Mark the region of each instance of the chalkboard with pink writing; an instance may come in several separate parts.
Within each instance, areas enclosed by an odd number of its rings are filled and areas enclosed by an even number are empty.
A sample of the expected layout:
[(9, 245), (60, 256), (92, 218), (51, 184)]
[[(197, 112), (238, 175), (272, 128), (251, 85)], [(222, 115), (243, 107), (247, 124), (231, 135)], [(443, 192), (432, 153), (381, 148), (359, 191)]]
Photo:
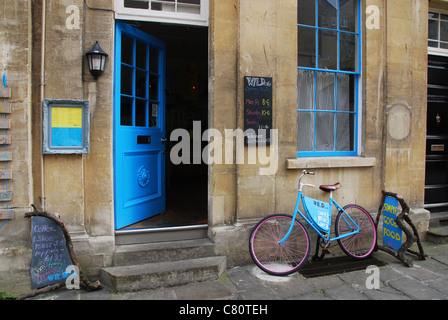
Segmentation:
[(272, 78), (264, 77), (249, 77), (247, 75), (244, 79), (244, 118), (245, 140), (245, 145), (271, 145), (271, 135), (273, 110), (272, 105)]
[(32, 289), (41, 288), (59, 283), (64, 282), (69, 275), (66, 272), (67, 267), (73, 264), (68, 251), (64, 235), (62, 229), (53, 221), (44, 217), (33, 217), (31, 222), (32, 232), (32, 248), (31, 277)]

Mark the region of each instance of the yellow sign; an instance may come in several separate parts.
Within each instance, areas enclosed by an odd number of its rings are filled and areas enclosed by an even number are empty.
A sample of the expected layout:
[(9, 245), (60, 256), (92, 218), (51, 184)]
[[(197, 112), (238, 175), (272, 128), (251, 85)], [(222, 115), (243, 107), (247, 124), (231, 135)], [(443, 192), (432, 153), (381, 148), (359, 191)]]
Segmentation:
[(52, 107), (52, 128), (82, 128), (82, 112), (83, 112), (82, 108), (68, 107)]

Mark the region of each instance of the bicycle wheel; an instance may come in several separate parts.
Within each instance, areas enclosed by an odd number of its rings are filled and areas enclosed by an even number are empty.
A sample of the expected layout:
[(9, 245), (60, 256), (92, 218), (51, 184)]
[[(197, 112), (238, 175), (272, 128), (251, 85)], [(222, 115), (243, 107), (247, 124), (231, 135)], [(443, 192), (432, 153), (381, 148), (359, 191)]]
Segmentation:
[[(359, 260), (367, 258), (370, 256), (375, 248), (376, 244), (377, 235), (374, 222), (369, 213), (363, 208), (357, 205), (348, 205), (343, 208), (347, 213), (360, 228), (360, 233), (339, 239), (338, 242), (341, 248), (348, 256)], [(335, 229), (336, 237), (353, 231), (352, 225), (353, 224), (347, 216), (341, 210), (337, 216), (335, 223)]]
[(295, 220), (292, 232), (288, 239), (282, 244), (279, 243), (287, 233), (291, 225), (292, 217), (287, 215), (277, 214), (265, 218), (258, 223), (251, 233), (249, 241), (249, 249), (252, 259), (259, 268), (270, 274), (280, 276), (286, 276), (298, 270), (307, 259), (310, 251), (310, 238), (307, 230), (299, 221)]

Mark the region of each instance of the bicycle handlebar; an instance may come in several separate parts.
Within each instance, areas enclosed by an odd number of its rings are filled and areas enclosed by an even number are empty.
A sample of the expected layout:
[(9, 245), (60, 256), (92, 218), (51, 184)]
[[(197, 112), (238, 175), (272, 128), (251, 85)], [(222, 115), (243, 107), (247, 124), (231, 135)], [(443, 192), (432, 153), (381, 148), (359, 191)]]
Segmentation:
[(313, 185), (307, 184), (302, 184), (301, 179), (302, 181), (302, 178), (306, 175), (314, 175), (314, 172), (309, 172), (306, 170), (304, 170), (303, 169), (302, 174), (299, 179), (298, 186), (299, 190), (302, 190), (302, 187), (305, 186), (309, 186), (314, 187)]

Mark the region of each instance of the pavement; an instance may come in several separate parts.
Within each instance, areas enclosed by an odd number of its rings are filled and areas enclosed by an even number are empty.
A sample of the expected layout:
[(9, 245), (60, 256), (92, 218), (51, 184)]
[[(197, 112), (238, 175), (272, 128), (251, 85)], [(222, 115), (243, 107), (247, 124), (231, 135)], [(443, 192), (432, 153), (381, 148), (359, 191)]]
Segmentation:
[(106, 288), (97, 291), (89, 292), (82, 289), (78, 290), (69, 290), (64, 287), (52, 292), (39, 295), (27, 300), (111, 300), (115, 301), (132, 300), (170, 301), (175, 302), (171, 311), (177, 313), (196, 314), (207, 311), (192, 307), (202, 303), (212, 303), (222, 313), (228, 314), (240, 312), (252, 312), (248, 314), (260, 314), (264, 309), (253, 310), (252, 307), (235, 307), (240, 305), (247, 306), (244, 301), (258, 302), (264, 305), (270, 301), (305, 300), (448, 300), (448, 244), (435, 244), (424, 241), (423, 246), (425, 252), (428, 256), (426, 260), (419, 260), (412, 254), (407, 255), (415, 262), (412, 268), (407, 267), (393, 256), (382, 251), (375, 252), (374, 257), (387, 263), (386, 266), (369, 269), (312, 278), (306, 278), (298, 273), (285, 277), (277, 277), (268, 275), (253, 265), (248, 265), (230, 268), (217, 280), (190, 284), (178, 287), (163, 288), (138, 292), (116, 293), (110, 291)]

